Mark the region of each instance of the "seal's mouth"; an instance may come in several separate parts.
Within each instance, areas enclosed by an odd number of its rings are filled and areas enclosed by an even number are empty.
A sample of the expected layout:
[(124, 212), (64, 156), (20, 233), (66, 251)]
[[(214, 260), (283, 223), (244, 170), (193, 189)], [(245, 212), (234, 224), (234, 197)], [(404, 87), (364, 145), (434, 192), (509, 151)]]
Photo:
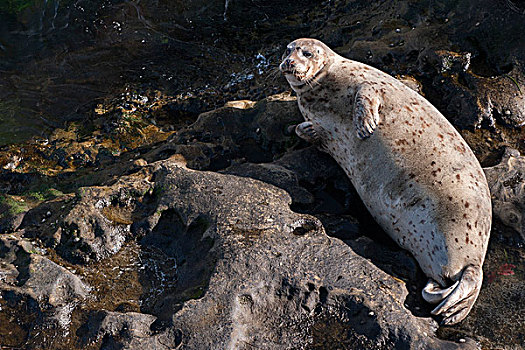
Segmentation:
[(294, 78), (295, 82), (289, 81), (291, 85), (298, 87), (302, 87), (306, 85), (311, 86), (316, 83), (316, 79), (322, 71), (326, 65), (324, 62), (320, 67), (314, 70), (312, 66), (308, 67), (305, 71), (301, 71), (294, 69), (288, 67), (282, 70), (282, 73), (286, 76), (292, 76), (289, 78)]

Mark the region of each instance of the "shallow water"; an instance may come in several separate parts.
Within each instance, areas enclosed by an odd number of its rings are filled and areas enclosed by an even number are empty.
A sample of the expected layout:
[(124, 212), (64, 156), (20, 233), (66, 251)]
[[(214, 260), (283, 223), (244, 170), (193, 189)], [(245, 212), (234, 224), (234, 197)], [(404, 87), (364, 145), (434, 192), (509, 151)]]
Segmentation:
[(93, 1), (45, 0), (33, 2), (21, 0), (17, 2), (22, 10), (9, 8), (0, 13), (0, 99), (0, 145), (24, 141), (33, 136), (42, 137), (49, 135), (50, 131), (63, 125), (68, 121), (86, 118), (83, 108), (109, 92), (108, 84), (119, 72), (114, 68), (122, 65), (117, 55), (104, 55), (110, 48), (95, 48), (93, 44), (93, 31), (97, 11), (103, 11), (108, 5), (109, 1)]

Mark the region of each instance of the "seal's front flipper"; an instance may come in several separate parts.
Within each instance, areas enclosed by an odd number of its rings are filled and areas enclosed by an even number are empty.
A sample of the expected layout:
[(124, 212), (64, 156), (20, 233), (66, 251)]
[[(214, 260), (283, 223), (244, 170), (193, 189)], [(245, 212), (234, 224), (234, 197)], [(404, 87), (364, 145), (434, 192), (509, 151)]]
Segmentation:
[(354, 123), (357, 135), (360, 139), (364, 139), (370, 137), (379, 124), (380, 119), (379, 115), (380, 99), (378, 92), (373, 86), (367, 85), (362, 85), (357, 92), (355, 96), (354, 107)]
[(295, 128), (296, 134), (301, 138), (308, 142), (313, 144), (317, 144), (320, 143), (320, 138), (314, 127), (312, 122), (305, 122), (298, 124)]
[[(464, 269), (459, 282), (448, 288), (443, 290), (443, 294), (444, 298), (441, 302), (431, 313), (434, 315), (439, 315), (443, 316), (442, 325), (452, 325), (460, 322), (468, 315), (479, 294), (482, 282), (482, 272), (481, 267), (470, 265)], [(425, 288), (423, 292), (423, 298), (429, 302), (433, 301), (427, 296), (436, 294), (435, 282), (431, 281)], [(428, 293), (431, 289), (435, 292)], [(454, 287), (452, 291), (449, 290)]]

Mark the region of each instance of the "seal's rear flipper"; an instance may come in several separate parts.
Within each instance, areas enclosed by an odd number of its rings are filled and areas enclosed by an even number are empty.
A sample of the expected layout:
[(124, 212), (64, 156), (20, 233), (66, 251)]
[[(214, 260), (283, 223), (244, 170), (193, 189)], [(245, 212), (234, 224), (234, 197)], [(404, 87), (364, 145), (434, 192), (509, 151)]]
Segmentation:
[(434, 315), (440, 315), (444, 317), (442, 321), (442, 325), (452, 325), (460, 322), (467, 316), (476, 300), (480, 290), (482, 282), (482, 272), (481, 267), (470, 265), (464, 269), (460, 279), (452, 286), (446, 289), (440, 290), (434, 281), (430, 281), (424, 289), (422, 294), (424, 299), (429, 302), (440, 302), (440, 296), (443, 298), (440, 304), (431, 312)]
[(439, 303), (445, 299), (456, 288), (459, 283), (459, 281), (456, 282), (451, 286), (445, 289), (442, 288), (437, 282), (433, 280), (429, 280), (429, 281), (425, 287), (422, 291), (422, 295), (425, 300), (426, 301), (431, 304), (435, 304)]

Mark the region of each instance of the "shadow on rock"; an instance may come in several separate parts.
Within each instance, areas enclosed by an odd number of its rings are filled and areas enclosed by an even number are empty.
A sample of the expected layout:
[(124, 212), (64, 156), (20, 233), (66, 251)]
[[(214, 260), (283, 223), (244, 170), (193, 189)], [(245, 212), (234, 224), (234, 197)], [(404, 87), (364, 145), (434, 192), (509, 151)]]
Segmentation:
[(141, 311), (156, 316), (161, 320), (167, 320), (180, 309), (185, 301), (202, 297), (206, 291), (216, 262), (215, 254), (212, 250), (214, 243), (213, 238), (204, 236), (211, 223), (205, 216), (197, 216), (188, 226), (184, 223), (182, 218), (173, 208), (163, 211), (157, 224), (152, 231), (139, 241), (142, 250), (141, 257), (144, 267), (139, 277), (145, 292), (141, 298)]

